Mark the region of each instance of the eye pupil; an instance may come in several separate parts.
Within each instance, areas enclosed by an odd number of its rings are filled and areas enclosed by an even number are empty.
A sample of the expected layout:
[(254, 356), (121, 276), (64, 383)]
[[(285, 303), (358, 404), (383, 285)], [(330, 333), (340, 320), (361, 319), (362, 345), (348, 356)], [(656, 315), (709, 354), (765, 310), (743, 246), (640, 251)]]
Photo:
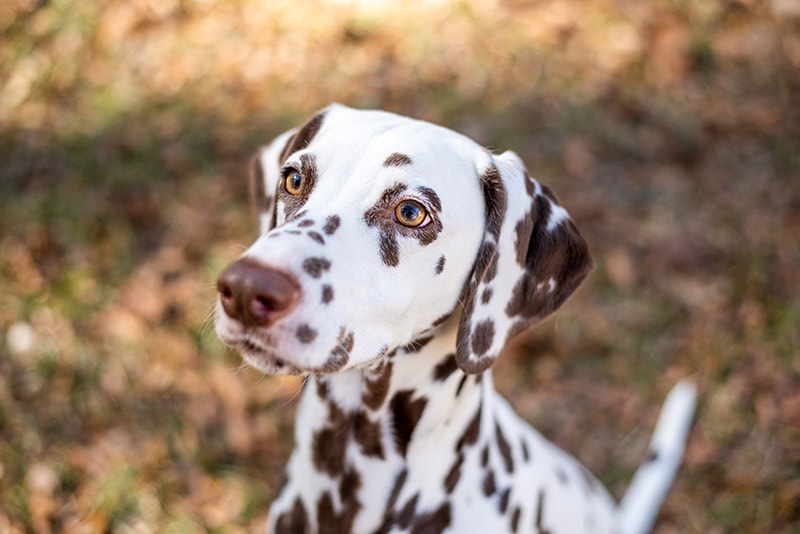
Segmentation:
[(286, 177), (285, 184), (285, 188), (287, 192), (293, 195), (296, 195), (300, 193), (302, 187), (303, 179), (302, 175), (298, 172), (293, 172)]
[(401, 211), (402, 216), (405, 220), (410, 221), (414, 221), (418, 217), (419, 213), (419, 208), (413, 204), (407, 203), (402, 206)]
[(411, 200), (407, 200), (400, 203), (395, 209), (395, 215), (397, 222), (408, 227), (418, 227), (426, 220), (427, 214), (425, 207), (416, 201)]

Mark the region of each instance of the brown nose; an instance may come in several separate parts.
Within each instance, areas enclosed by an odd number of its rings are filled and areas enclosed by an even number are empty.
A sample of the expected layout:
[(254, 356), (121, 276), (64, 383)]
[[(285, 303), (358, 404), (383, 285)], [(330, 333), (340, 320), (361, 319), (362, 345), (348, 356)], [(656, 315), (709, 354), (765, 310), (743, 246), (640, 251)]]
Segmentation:
[(239, 321), (247, 326), (267, 326), (290, 311), (294, 306), (300, 294), (298, 283), (290, 276), (249, 258), (241, 258), (226, 268), (218, 278), (217, 285), (224, 311), (230, 317)]

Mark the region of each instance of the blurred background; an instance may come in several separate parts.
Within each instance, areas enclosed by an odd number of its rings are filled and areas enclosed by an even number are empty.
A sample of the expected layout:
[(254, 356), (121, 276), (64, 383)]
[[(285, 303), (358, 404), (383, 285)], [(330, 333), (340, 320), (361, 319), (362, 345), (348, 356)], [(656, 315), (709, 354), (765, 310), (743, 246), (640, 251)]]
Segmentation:
[(0, 6), (0, 532), (260, 532), (292, 444), (293, 413), (301, 385), (298, 379), (260, 376), (217, 342), (209, 318), (217, 273), (255, 238), (255, 222), (247, 201), (246, 160), (253, 150), (332, 101), (390, 110), (447, 125), (496, 150), (515, 149), (536, 178), (553, 187), (587, 238), (597, 263), (595, 271), (567, 305), (509, 349), (495, 368), (497, 387), (539, 430), (584, 462), (619, 497), (643, 454), (662, 399), (679, 377), (694, 376), (701, 388), (699, 412), (679, 478), (662, 511), (658, 533), (797, 532), (800, 527), (800, 2), (796, 0), (436, 0), (408, 2), (340, 0), (4, 0)]

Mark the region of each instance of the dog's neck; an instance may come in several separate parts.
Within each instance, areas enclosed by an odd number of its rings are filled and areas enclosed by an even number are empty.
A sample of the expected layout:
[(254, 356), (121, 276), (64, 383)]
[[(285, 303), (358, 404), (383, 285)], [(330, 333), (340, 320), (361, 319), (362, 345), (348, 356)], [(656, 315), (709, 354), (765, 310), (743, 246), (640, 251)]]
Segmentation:
[[(416, 337), (413, 341), (366, 368), (327, 375), (316, 375), (309, 381), (318, 399), (344, 413), (363, 412), (372, 420), (384, 419), (397, 428), (399, 418), (411, 422), (419, 419), (423, 411), (432, 412), (426, 408), (435, 406), (436, 415), (426, 415), (426, 423), (435, 426), (447, 423), (455, 406), (460, 405), (475, 406), (483, 397), (492, 391), (490, 371), (475, 375), (467, 375), (458, 368), (455, 357), (457, 320), (450, 320), (436, 329)], [(403, 429), (393, 428), (397, 438), (402, 439)]]
[[(485, 406), (493, 394), (490, 372), (469, 376), (457, 367), (454, 355), (458, 319), (443, 324), (428, 336), (421, 336), (414, 342), (368, 368), (311, 377), (307, 384), (298, 410), (296, 428), (296, 447), (288, 469), (288, 482), (281, 498), (291, 500), (280, 507), (290, 507), (294, 499), (300, 498), (307, 507), (316, 508), (317, 521), (329, 521), (349, 532), (353, 527), (373, 529), (391, 516), (402, 485), (404, 491), (409, 491), (413, 481), (405, 481), (408, 466), (426, 464), (442, 457), (434, 469), (443, 470), (438, 479), (446, 482), (453, 456), (463, 449), (478, 445), (482, 431), (492, 427), (490, 410)], [(324, 473), (332, 483), (321, 484), (313, 473)]]

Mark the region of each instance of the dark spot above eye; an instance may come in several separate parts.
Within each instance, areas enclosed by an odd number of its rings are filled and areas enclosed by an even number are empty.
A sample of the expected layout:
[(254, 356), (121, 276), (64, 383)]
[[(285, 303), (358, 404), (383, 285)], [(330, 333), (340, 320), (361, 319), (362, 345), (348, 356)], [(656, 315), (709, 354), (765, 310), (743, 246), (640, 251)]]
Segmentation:
[(398, 166), (412, 165), (412, 159), (407, 155), (399, 153), (394, 153), (387, 157), (383, 164), (385, 167)]

